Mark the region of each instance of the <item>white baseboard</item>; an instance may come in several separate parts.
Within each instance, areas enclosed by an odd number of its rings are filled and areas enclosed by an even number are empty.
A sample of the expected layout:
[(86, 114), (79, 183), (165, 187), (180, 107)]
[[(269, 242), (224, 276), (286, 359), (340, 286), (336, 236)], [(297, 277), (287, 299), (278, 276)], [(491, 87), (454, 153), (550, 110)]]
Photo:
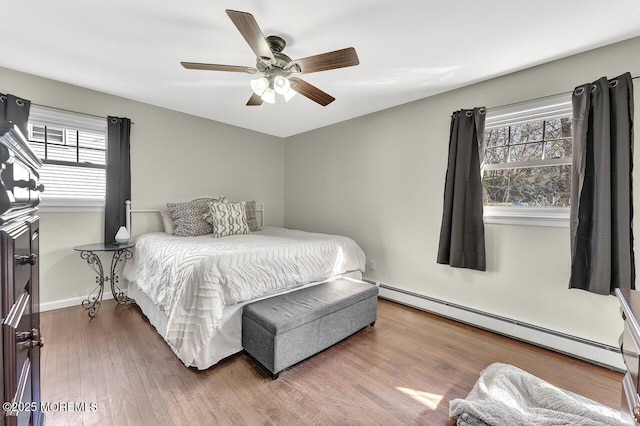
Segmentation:
[[(483, 329), (510, 337), (564, 354), (623, 372), (625, 368), (619, 348), (562, 333), (473, 309), (392, 287), (386, 284), (380, 284), (380, 297), (429, 312)], [(79, 306), (86, 296), (77, 297), (41, 303), (40, 308), (41, 312), (75, 306)], [(103, 300), (113, 299), (111, 292), (107, 290), (104, 294)], [(364, 280), (373, 283), (374, 281)]]
[(626, 371), (619, 348), (562, 333), (552, 330), (469, 308), (389, 286), (385, 284), (380, 284), (380, 297), (423, 310), (464, 323), (542, 347), (573, 357), (610, 368), (620, 372)]
[[(42, 312), (59, 309), (76, 306), (80, 306), (83, 300), (84, 300), (88, 297), (86, 295), (72, 298), (65, 299), (48, 302), (44, 302), (40, 303), (40, 312)], [(113, 296), (109, 290), (105, 289), (103, 296), (103, 300), (113, 299)], [(125, 295), (127, 290), (124, 290)]]

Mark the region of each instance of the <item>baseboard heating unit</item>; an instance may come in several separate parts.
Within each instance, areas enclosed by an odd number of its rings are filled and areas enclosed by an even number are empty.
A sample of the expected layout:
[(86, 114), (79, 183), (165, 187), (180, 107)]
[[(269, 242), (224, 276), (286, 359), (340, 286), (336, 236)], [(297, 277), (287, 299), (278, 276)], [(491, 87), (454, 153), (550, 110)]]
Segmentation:
[(625, 371), (619, 348), (516, 320), (441, 300), (384, 284), (365, 279), (368, 283), (379, 284), (379, 297), (409, 306), (476, 327), (483, 329), (557, 352), (569, 356), (583, 360), (620, 372)]

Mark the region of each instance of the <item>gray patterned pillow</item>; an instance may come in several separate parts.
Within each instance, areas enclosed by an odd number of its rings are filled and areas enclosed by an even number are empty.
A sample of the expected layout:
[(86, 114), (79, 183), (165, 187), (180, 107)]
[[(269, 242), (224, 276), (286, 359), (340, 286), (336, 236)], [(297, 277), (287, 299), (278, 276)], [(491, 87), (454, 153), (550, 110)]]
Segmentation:
[(246, 218), (245, 202), (233, 203), (227, 203), (213, 202), (209, 204), (213, 221), (213, 234), (214, 238), (222, 237), (226, 236), (244, 234), (250, 234)]
[(183, 203), (167, 203), (167, 207), (172, 217), (175, 228), (175, 235), (184, 237), (189, 236), (196, 236), (208, 234), (213, 232), (212, 225), (206, 222), (203, 218), (204, 214), (209, 210), (209, 203), (216, 201), (214, 198), (202, 198)]

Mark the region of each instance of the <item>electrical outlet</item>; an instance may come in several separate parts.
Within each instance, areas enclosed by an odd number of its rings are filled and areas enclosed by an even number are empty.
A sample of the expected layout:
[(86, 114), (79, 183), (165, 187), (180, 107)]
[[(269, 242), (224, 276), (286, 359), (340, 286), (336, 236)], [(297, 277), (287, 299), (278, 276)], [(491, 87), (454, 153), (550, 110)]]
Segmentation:
[(377, 270), (376, 269), (376, 261), (374, 260), (370, 260), (369, 263), (369, 269), (373, 271)]

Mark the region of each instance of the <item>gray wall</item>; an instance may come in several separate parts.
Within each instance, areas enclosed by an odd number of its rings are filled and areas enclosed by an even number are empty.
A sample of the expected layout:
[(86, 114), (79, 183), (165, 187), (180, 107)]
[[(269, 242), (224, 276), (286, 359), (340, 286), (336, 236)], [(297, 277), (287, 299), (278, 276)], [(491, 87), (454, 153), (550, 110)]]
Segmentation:
[[(640, 76), (640, 37), (631, 40), (355, 119), (288, 138), (285, 147), (285, 227), (348, 235), (360, 244), (368, 258), (377, 261), (377, 271), (367, 271), (365, 276), (392, 286), (615, 346), (622, 327), (615, 298), (568, 289), (570, 252), (568, 228), (554, 228), (486, 224), (487, 272), (451, 268), (435, 263), (441, 220), (444, 183), (447, 162), (450, 115), (454, 110), (479, 106), (494, 107), (570, 91), (578, 84), (592, 81), (604, 75), (614, 77), (627, 71)], [(640, 104), (640, 82), (636, 81), (635, 97), (636, 105)], [(640, 108), (636, 108), (635, 121), (640, 123)], [(638, 188), (636, 184), (635, 195), (637, 213)]]
[[(132, 198), (136, 209), (158, 209), (167, 202), (186, 201), (199, 196), (225, 194), (230, 200), (253, 200), (266, 204), (268, 225), (283, 226), (284, 141), (279, 138), (242, 129), (114, 96), (6, 69), (0, 67), (0, 92), (18, 95), (38, 104), (103, 116), (114, 115), (131, 118), (134, 123), (131, 134), (132, 182)], [(51, 213), (41, 212), (41, 301), (47, 303), (86, 295), (95, 285), (95, 275), (72, 248), (77, 245), (102, 241), (103, 227), (103, 213)], [(134, 235), (145, 231), (162, 229), (159, 216), (154, 214), (136, 214), (133, 219)]]
[[(0, 90), (31, 99), (34, 103), (105, 116), (109, 114), (130, 117), (135, 123), (132, 130), (132, 197), (136, 208), (158, 208), (168, 201), (181, 201), (204, 195), (226, 194), (230, 199), (254, 199), (267, 205), (267, 224), (352, 236), (363, 248), (369, 258), (377, 261), (377, 270), (366, 272), (367, 277), (401, 288), (615, 346), (621, 328), (616, 299), (567, 289), (569, 270), (569, 229), (496, 225), (486, 225), (488, 268), (487, 273), (455, 269), (435, 263), (442, 208), (442, 195), (446, 165), (450, 113), (456, 109), (483, 105), (493, 107), (555, 94), (604, 75), (612, 77), (627, 71), (640, 75), (640, 38), (621, 43), (296, 136), (284, 140), (82, 88), (0, 68)], [(41, 213), (42, 302), (52, 302), (86, 295), (94, 286), (94, 275), (71, 247), (102, 240), (102, 213)], [(134, 234), (160, 228), (160, 219), (152, 214), (134, 215)]]

